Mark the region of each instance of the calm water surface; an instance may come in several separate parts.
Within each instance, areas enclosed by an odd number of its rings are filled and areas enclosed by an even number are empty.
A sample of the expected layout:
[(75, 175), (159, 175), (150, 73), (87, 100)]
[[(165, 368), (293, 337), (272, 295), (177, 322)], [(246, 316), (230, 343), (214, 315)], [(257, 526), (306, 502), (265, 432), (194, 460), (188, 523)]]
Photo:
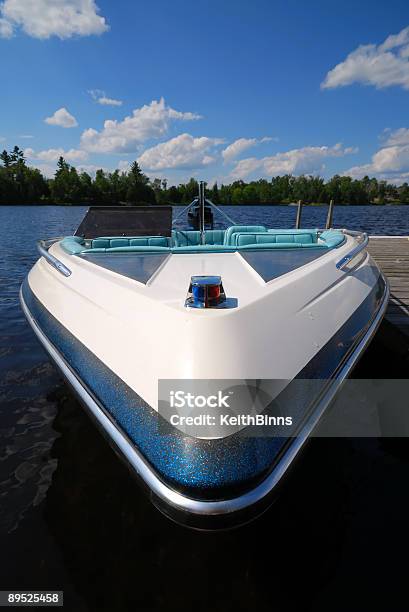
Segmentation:
[[(393, 605), (394, 598), (406, 593), (406, 564), (398, 562), (398, 548), (407, 553), (409, 498), (408, 488), (409, 458), (405, 442), (313, 439), (274, 506), (257, 521), (237, 530), (216, 534), (192, 532), (171, 523), (153, 508), (62, 382), (23, 317), (18, 302), (18, 287), (37, 257), (35, 239), (73, 233), (86, 209), (81, 207), (0, 207), (0, 589), (64, 589), (66, 610), (195, 610), (199, 611), (258, 610), (318, 610), (373, 609), (376, 603), (385, 609), (402, 609)], [(335, 225), (377, 234), (409, 234), (409, 207), (339, 207), (335, 212)], [(262, 223), (278, 227), (293, 226), (296, 210), (291, 207), (224, 209), (239, 223)], [(361, 362), (359, 376), (387, 376), (392, 356), (379, 336)], [(302, 225), (321, 228), (325, 223), (326, 208), (305, 208)]]

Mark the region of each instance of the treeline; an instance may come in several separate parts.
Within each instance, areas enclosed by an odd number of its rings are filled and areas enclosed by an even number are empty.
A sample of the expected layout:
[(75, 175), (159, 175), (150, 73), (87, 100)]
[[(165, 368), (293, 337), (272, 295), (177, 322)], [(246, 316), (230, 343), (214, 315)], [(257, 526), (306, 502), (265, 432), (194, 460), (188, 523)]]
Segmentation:
[[(301, 200), (306, 203), (315, 204), (328, 203), (332, 198), (337, 204), (354, 205), (396, 203), (409, 203), (409, 184), (405, 183), (399, 187), (367, 176), (360, 180), (355, 180), (350, 177), (336, 175), (326, 182), (322, 177), (310, 176), (298, 176), (287, 175), (274, 177), (270, 180), (262, 179), (248, 183), (241, 181), (236, 181), (229, 185), (214, 185), (206, 190), (208, 197), (216, 204), (227, 204), (232, 205), (247, 204), (288, 204)], [(198, 192), (198, 183), (191, 178), (188, 184), (173, 186), (168, 189), (157, 180), (153, 181), (153, 185), (158, 203), (189, 203)]]
[(70, 204), (104, 204), (133, 203), (156, 204), (155, 194), (149, 183), (149, 179), (141, 171), (136, 161), (127, 173), (116, 171), (109, 174), (99, 169), (93, 179), (87, 172), (78, 172), (76, 168), (70, 165), (61, 156), (58, 162), (56, 172), (52, 179), (45, 178), (38, 169), (27, 166), (23, 152), (16, 146), (11, 152), (3, 151), (0, 155), (0, 204), (39, 204), (43, 203)]
[[(5, 150), (0, 154), (0, 204), (136, 204), (188, 204), (198, 195), (198, 182), (192, 178), (187, 183), (176, 186), (168, 186), (167, 180), (159, 179), (150, 180), (141, 170), (137, 162), (132, 163), (129, 172), (97, 170), (95, 177), (91, 177), (87, 172), (80, 172), (61, 157), (58, 162), (55, 175), (51, 179), (44, 177), (40, 171), (27, 165), (23, 152), (16, 146), (10, 153)], [(405, 183), (399, 187), (367, 176), (360, 180), (355, 180), (350, 177), (336, 175), (328, 181), (316, 176), (299, 176), (286, 175), (274, 177), (270, 180), (261, 179), (247, 183), (240, 180), (227, 185), (206, 186), (206, 194), (216, 204), (236, 205), (245, 204), (287, 204), (301, 200), (307, 203), (327, 203), (332, 199), (338, 204), (356, 205), (363, 204), (409, 203), (409, 184)]]

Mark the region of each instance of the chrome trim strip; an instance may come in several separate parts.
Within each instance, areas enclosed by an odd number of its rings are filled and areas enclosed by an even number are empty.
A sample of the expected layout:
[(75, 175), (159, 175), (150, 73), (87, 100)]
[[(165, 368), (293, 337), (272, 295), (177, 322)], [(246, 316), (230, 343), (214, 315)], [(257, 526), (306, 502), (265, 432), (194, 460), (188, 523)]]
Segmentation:
[(48, 240), (39, 240), (37, 243), (37, 249), (41, 256), (44, 257), (49, 264), (66, 277), (68, 277), (72, 274), (71, 270), (67, 267), (59, 260), (51, 254), (49, 253), (48, 249), (56, 242), (62, 238), (55, 238)]
[(31, 326), (44, 347), (85, 405), (136, 472), (155, 495), (175, 510), (202, 517), (226, 515), (243, 510), (259, 502), (270, 493), (279, 482), (295, 458), (318, 423), (329, 404), (334, 398), (341, 384), (348, 375), (375, 333), (382, 319), (388, 303), (389, 295), (389, 285), (387, 280), (381, 275), (385, 283), (385, 288), (381, 304), (369, 328), (355, 349), (342, 366), (337, 375), (330, 383), (319, 399), (316, 407), (291, 445), (286, 450), (277, 465), (264, 481), (251, 490), (235, 498), (217, 501), (207, 501), (192, 499), (170, 488), (159, 478), (144, 458), (106, 414), (82, 385), (79, 379), (41, 330), (25, 304), (21, 289), (20, 299), (23, 310)]
[(343, 270), (350, 262), (353, 259), (362, 251), (366, 248), (369, 242), (368, 234), (364, 233), (352, 232), (343, 230), (344, 233), (357, 237), (361, 237), (361, 242), (348, 253), (337, 262), (336, 261), (336, 265), (337, 269)]
[(357, 237), (364, 235), (365, 233), (361, 231), (352, 230), (344, 228), (342, 228), (341, 231), (345, 234), (346, 234)]
[(223, 216), (227, 219), (227, 221), (233, 225), (237, 225), (237, 223), (231, 218), (222, 210), (218, 207), (210, 200), (206, 198), (206, 202)]

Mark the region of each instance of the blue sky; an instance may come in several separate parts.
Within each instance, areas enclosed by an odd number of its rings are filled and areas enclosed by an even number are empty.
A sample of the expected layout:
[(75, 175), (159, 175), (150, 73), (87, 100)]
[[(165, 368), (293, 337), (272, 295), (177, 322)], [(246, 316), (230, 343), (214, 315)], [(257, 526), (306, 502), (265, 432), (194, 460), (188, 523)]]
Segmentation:
[(193, 176), (211, 181), (247, 180), (290, 172), (294, 174), (313, 173), (327, 177), (339, 172), (358, 177), (367, 174), (399, 183), (409, 179), (409, 5), (403, 1), (297, 1), (181, 0), (147, 2), (120, 0), (3, 0), (0, 10), (1, 79), (0, 148), (11, 148), (15, 143), (25, 150), (28, 161), (51, 176), (60, 153), (71, 163), (92, 172), (98, 167), (126, 170), (130, 161), (137, 159), (148, 176), (166, 178), (173, 184)]

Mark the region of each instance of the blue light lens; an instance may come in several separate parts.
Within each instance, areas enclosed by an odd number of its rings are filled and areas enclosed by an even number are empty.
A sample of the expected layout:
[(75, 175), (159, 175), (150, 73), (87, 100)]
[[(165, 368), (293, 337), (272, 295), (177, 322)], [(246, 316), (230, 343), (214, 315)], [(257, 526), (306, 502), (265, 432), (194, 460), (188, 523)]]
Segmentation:
[(198, 285), (193, 285), (192, 289), (192, 293), (194, 301), (195, 302), (205, 302), (206, 293), (206, 289), (204, 286)]

